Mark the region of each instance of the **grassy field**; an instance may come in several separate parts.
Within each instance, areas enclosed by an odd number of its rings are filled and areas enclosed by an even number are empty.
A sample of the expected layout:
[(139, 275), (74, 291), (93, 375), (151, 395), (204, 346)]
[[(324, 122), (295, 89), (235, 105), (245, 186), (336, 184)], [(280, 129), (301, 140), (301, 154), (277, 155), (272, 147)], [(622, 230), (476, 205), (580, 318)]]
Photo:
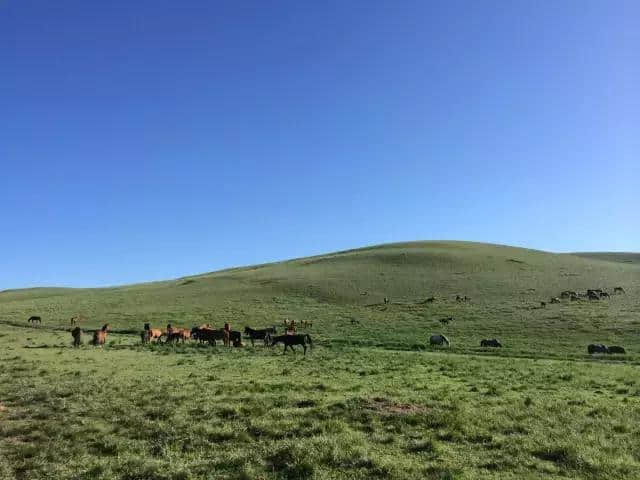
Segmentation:
[[(640, 338), (640, 256), (633, 254), (590, 254), (562, 255), (501, 246), (460, 242), (424, 242), (380, 246), (273, 264), (228, 270), (163, 282), (102, 289), (37, 289), (0, 292), (0, 478), (137, 479), (365, 479), (640, 478)], [(141, 346), (137, 335), (146, 321), (156, 326), (230, 322), (234, 327), (280, 325), (285, 318), (311, 321), (315, 348), (305, 357), (259, 346), (234, 349), (194, 345)], [(91, 329), (108, 322), (114, 330), (103, 350), (86, 345), (79, 349), (70, 348), (69, 317), (82, 314), (84, 328)], [(610, 291), (621, 285), (628, 293), (596, 302), (580, 301), (541, 306), (539, 302), (568, 289), (604, 288)], [(585, 350), (590, 342), (623, 345), (628, 354), (590, 357)], [(442, 331), (453, 341), (450, 349), (430, 348), (428, 336)], [(479, 348), (479, 339), (499, 337), (505, 348), (493, 350)], [(29, 315), (42, 315), (43, 326), (26, 325)], [(455, 320), (443, 327), (437, 319), (451, 316)], [(469, 302), (455, 302), (456, 294), (472, 298)]]

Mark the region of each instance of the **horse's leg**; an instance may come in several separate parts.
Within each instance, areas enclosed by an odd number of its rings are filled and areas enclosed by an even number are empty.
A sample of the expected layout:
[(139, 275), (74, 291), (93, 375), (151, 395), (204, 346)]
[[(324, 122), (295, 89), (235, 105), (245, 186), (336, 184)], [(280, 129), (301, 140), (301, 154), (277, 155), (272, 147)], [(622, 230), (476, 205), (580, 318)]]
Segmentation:
[(307, 348), (306, 344), (303, 344), (304, 354), (306, 357), (306, 352)]

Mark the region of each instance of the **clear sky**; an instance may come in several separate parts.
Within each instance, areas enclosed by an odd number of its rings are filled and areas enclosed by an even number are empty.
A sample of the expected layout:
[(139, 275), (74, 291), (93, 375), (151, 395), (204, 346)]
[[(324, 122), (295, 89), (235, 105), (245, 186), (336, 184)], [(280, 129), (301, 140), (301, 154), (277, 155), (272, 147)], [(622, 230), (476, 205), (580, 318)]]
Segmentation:
[(98, 286), (159, 279), (385, 242), (425, 239), (452, 239), (494, 242), (557, 251), (611, 250), (640, 251), (640, 3), (636, 1), (489, 2), (265, 1), (65, 0), (0, 0), (0, 289), (42, 285)]

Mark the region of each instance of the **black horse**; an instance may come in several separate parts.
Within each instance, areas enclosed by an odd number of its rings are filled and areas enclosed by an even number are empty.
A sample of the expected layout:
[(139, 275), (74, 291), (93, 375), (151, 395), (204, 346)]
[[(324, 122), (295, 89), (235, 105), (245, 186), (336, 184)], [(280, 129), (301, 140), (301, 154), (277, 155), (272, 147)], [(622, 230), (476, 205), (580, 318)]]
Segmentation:
[(264, 340), (266, 346), (266, 340), (268, 335), (272, 335), (277, 333), (276, 327), (270, 327), (262, 329), (254, 329), (245, 325), (244, 334), (249, 337), (253, 347), (255, 340)]
[(283, 343), (284, 345), (283, 355), (285, 354), (288, 347), (295, 353), (293, 346), (295, 345), (299, 345), (303, 346), (304, 351), (304, 355), (306, 355), (307, 347), (307, 343), (311, 349), (313, 346), (312, 340), (309, 334), (296, 334), (294, 335), (282, 335), (273, 337), (269, 335), (265, 342), (272, 346), (278, 343)]
[(589, 344), (587, 349), (589, 354), (598, 353), (608, 353), (607, 347), (603, 344)]
[[(217, 340), (224, 341), (225, 333), (223, 329), (212, 329), (196, 327), (193, 327), (191, 331), (191, 338), (201, 341), (199, 343), (205, 342), (205, 341), (215, 346)], [(235, 347), (239, 347), (242, 345), (241, 340), (241, 332), (237, 331), (231, 331), (229, 336), (231, 344)]]
[(481, 340), (480, 345), (482, 347), (494, 347), (498, 348), (502, 347), (502, 345), (499, 340), (495, 339), (485, 339)]
[(607, 349), (607, 353), (612, 354), (626, 354), (626, 352), (624, 348), (620, 346), (609, 346)]
[(27, 322), (38, 323), (42, 323), (42, 320), (40, 316), (32, 316), (28, 318)]

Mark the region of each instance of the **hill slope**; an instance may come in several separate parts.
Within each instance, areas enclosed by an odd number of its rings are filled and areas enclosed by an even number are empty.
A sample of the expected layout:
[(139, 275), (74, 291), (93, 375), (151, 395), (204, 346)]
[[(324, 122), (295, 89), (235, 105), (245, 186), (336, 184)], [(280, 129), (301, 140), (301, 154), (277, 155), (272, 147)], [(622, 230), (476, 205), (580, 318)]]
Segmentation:
[[(0, 314), (2, 321), (22, 325), (31, 314), (41, 315), (47, 326), (67, 327), (70, 316), (81, 314), (86, 318), (82, 326), (92, 328), (107, 322), (115, 329), (137, 331), (145, 321), (159, 326), (168, 323), (186, 326), (209, 322), (219, 326), (228, 320), (234, 327), (281, 324), (286, 317), (316, 321), (315, 332), (325, 344), (377, 345), (392, 348), (412, 348), (425, 344), (428, 333), (444, 329), (436, 320), (446, 315), (457, 319), (443, 330), (456, 338), (455, 348), (466, 350), (476, 346), (479, 336), (497, 336), (506, 339), (515, 350), (504, 349), (505, 354), (549, 354), (565, 350), (582, 354), (585, 341), (636, 342), (627, 338), (639, 324), (640, 265), (565, 254), (557, 254), (505, 246), (464, 242), (412, 242), (377, 246), (270, 264), (219, 271), (170, 281), (99, 289), (37, 289), (0, 292)], [(614, 286), (623, 286), (628, 295), (614, 297), (610, 301), (565, 303), (539, 309), (540, 302), (566, 289), (604, 288), (612, 291)], [(457, 294), (470, 297), (471, 302), (461, 303), (454, 301)], [(434, 303), (423, 303), (430, 296), (437, 297)], [(388, 297), (392, 303), (384, 306), (383, 297)]]

